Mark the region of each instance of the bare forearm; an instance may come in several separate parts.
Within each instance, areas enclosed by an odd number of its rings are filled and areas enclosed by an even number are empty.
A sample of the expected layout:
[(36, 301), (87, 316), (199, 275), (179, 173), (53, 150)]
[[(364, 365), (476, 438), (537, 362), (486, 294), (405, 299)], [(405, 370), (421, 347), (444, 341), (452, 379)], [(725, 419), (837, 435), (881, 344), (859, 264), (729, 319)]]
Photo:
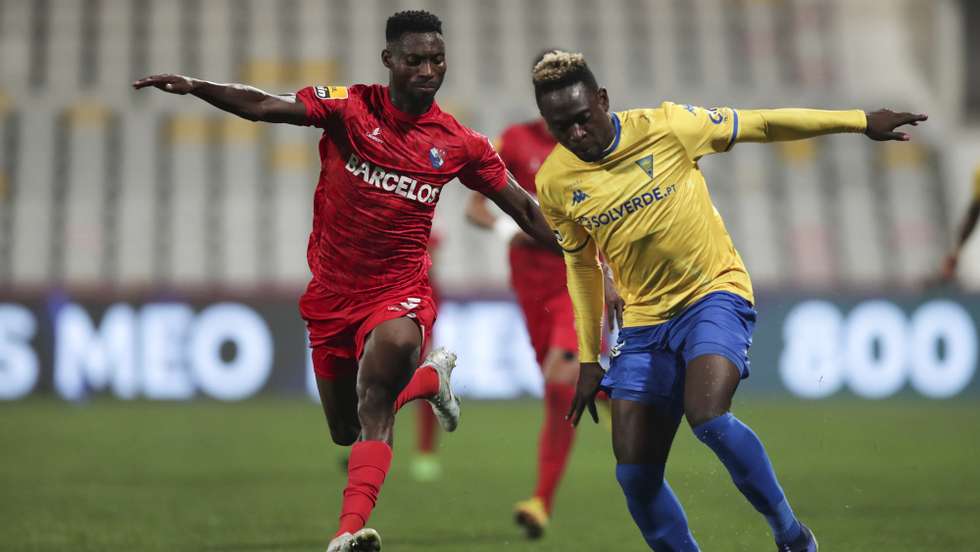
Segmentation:
[(283, 97), (270, 94), (252, 86), (241, 84), (225, 84), (215, 83), (193, 78), (191, 94), (223, 110), (252, 121), (287, 122), (270, 119), (268, 114), (264, 108), (271, 101), (283, 101)]
[(555, 239), (554, 234), (542, 213), (538, 204), (532, 196), (517, 184), (513, 177), (509, 177), (508, 185), (502, 190), (494, 195), (489, 196), (506, 214), (512, 218), (522, 230), (533, 238), (542, 247), (559, 255), (561, 251)]
[(139, 79), (132, 84), (134, 89), (155, 88), (171, 94), (180, 95), (192, 94), (225, 111), (252, 121), (282, 122), (300, 125), (307, 124), (306, 106), (297, 100), (295, 95), (273, 95), (253, 87), (241, 84), (220, 84), (176, 74), (158, 74)]
[(541, 246), (555, 253), (560, 253), (560, 248), (555, 239), (554, 234), (541, 212), (536, 202), (532, 199), (528, 197), (528, 202), (524, 209), (518, 214), (512, 217), (522, 230), (533, 238)]

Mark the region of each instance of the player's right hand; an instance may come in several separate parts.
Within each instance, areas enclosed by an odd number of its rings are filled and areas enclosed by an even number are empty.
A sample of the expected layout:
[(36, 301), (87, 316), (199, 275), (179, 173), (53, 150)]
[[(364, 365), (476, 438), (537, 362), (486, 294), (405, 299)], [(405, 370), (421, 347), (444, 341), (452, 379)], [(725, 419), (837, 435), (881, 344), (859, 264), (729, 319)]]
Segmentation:
[(193, 91), (195, 84), (195, 80), (181, 75), (167, 74), (159, 74), (145, 77), (136, 81), (132, 84), (133, 88), (137, 90), (151, 86), (169, 93), (184, 95)]
[(605, 373), (601, 366), (598, 362), (581, 362), (580, 371), (575, 394), (570, 410), (566, 416), (566, 420), (570, 420), (573, 426), (577, 426), (585, 409), (587, 408), (594, 422), (599, 423), (595, 402), (595, 398), (599, 390), (600, 385)]

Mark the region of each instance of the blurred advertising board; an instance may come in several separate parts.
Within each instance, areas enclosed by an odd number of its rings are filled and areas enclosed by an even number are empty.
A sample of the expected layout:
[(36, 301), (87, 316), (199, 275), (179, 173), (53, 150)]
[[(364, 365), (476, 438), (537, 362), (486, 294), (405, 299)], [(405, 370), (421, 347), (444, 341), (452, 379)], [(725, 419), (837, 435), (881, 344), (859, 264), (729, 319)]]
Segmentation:
[[(235, 402), (262, 393), (316, 395), (304, 327), (292, 298), (156, 299), (73, 297), (57, 293), (0, 300), (0, 400), (16, 400), (42, 393), (77, 402), (102, 394), (122, 399), (185, 400), (201, 397)], [(819, 399), (844, 394), (870, 399), (904, 396), (943, 399), (964, 395), (980, 396), (977, 368), (980, 296), (958, 295), (821, 296), (797, 294), (771, 294), (759, 297), (759, 318), (751, 351), (752, 375), (739, 392)], [(542, 382), (518, 307), (507, 300), (479, 301), (451, 300), (443, 302), (435, 332), (435, 343), (449, 347), (460, 356), (453, 383), (463, 397), (497, 399), (540, 394)]]

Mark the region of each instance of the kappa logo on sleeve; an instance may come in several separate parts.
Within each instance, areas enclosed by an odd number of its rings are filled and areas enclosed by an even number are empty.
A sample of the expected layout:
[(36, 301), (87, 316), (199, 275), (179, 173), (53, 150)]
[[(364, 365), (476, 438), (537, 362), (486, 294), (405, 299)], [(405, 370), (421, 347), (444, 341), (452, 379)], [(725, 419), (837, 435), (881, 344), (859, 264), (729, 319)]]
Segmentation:
[(348, 89), (344, 86), (315, 86), (314, 90), (317, 97), (323, 99), (344, 99), (348, 98)]

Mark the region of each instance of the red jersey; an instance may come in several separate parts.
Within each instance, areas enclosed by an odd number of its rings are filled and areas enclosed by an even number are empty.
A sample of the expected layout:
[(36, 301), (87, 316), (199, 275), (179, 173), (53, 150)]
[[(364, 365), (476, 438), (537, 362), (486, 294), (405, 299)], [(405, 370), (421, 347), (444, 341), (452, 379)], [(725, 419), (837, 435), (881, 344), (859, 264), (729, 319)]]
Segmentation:
[(308, 245), (307, 259), (317, 288), (337, 295), (374, 297), (392, 294), (424, 284), (431, 261), (427, 252), (433, 214), (443, 186), (457, 177), (467, 187), (486, 194), (503, 188), (507, 183), (505, 166), (486, 138), (462, 125), (434, 103), (426, 113), (416, 116), (399, 111), (390, 101), (388, 87), (380, 85), (356, 85), (349, 87), (305, 87), (295, 95), (305, 106), (309, 125), (324, 129), (319, 145), (321, 168), (314, 199), (313, 226)]
[[(513, 246), (510, 252), (512, 286), (522, 303), (532, 302), (561, 293), (567, 293), (565, 265), (562, 257), (538, 247), (528, 246)], [(505, 164), (521, 186), (531, 194), (536, 194), (535, 177), (538, 169), (556, 145), (556, 141), (550, 134), (543, 120), (539, 120), (513, 125), (504, 130), (499, 139), (499, 153)]]

